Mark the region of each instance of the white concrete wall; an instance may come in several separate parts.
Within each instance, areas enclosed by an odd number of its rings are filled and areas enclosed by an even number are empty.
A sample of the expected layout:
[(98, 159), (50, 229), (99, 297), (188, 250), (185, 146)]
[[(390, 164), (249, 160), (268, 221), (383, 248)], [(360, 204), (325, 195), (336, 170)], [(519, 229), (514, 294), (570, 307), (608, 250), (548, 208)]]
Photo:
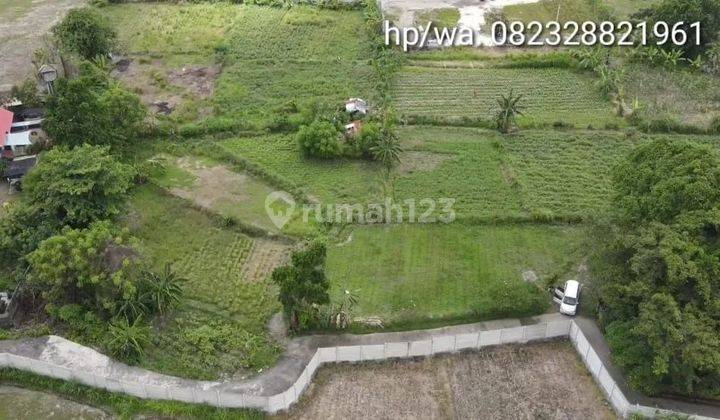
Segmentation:
[(72, 370), (42, 361), (11, 354), (0, 353), (0, 367), (11, 367), (62, 380), (73, 380), (86, 385), (149, 399), (170, 400), (232, 408), (253, 408), (272, 413), (287, 409), (298, 400), (311, 381), (317, 369), (326, 363), (370, 361), (433, 355), (508, 343), (523, 343), (560, 337), (568, 337), (600, 388), (619, 415), (625, 417), (632, 413), (637, 413), (652, 417), (659, 412), (652, 408), (630, 404), (607, 370), (598, 355), (575, 322), (569, 319), (530, 325), (469, 333), (437, 335), (427, 339), (408, 342), (389, 342), (380, 344), (318, 348), (309, 363), (293, 385), (283, 392), (272, 396), (261, 396), (219, 391), (215, 389), (204, 390), (201, 386), (178, 387), (166, 387), (141, 383), (122, 382), (112, 378), (99, 376), (79, 370)]

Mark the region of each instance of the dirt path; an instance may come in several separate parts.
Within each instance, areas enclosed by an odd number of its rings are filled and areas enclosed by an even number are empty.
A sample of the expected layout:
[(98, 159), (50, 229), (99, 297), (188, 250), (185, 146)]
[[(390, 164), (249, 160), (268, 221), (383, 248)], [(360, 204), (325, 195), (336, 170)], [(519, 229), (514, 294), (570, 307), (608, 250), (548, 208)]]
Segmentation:
[(415, 361), (402, 361), (356, 365), (343, 364), (322, 368), (306, 395), (288, 417), (304, 419), (385, 418), (425, 418), (570, 419), (614, 419), (615, 415), (569, 342), (561, 341), (532, 344), (501, 346), (470, 353), (443, 356)]
[(12, 86), (24, 80), (33, 70), (31, 61), (34, 51), (44, 44), (43, 36), (48, 33), (51, 27), (63, 17), (70, 9), (83, 6), (86, 2), (85, 0), (7, 0), (0, 2), (0, 56), (2, 60), (0, 67), (0, 93), (9, 91)]

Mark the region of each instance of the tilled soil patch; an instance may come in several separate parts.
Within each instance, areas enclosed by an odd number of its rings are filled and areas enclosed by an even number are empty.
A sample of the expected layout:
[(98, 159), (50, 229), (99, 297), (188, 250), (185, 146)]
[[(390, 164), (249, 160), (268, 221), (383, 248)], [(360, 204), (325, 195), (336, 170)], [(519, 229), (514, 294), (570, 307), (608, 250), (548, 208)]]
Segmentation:
[(302, 399), (292, 410), (280, 417), (316, 419), (356, 419), (360, 418), (385, 419), (407, 418), (428, 419), (454, 418), (463, 419), (610, 419), (617, 418), (568, 341), (555, 341), (532, 344), (500, 346), (479, 351), (417, 360), (406, 360), (377, 363), (330, 365), (319, 370), (315, 379)]

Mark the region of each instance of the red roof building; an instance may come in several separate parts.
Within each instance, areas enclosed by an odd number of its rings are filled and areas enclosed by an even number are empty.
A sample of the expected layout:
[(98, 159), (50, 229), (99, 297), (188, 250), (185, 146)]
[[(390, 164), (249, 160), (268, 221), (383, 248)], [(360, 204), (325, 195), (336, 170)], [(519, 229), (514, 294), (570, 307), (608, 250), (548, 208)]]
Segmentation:
[(4, 147), (6, 143), (6, 139), (8, 134), (10, 133), (14, 115), (13, 113), (7, 110), (0, 108), (0, 148)]

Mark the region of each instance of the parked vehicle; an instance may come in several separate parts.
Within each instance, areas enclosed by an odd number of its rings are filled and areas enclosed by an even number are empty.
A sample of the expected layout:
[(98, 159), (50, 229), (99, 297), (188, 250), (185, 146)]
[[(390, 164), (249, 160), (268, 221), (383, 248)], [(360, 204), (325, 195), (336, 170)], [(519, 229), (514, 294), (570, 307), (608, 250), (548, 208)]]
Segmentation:
[(559, 304), (560, 313), (571, 316), (576, 315), (579, 303), (580, 293), (583, 286), (575, 280), (568, 280), (563, 287), (558, 287), (553, 290), (553, 300)]

